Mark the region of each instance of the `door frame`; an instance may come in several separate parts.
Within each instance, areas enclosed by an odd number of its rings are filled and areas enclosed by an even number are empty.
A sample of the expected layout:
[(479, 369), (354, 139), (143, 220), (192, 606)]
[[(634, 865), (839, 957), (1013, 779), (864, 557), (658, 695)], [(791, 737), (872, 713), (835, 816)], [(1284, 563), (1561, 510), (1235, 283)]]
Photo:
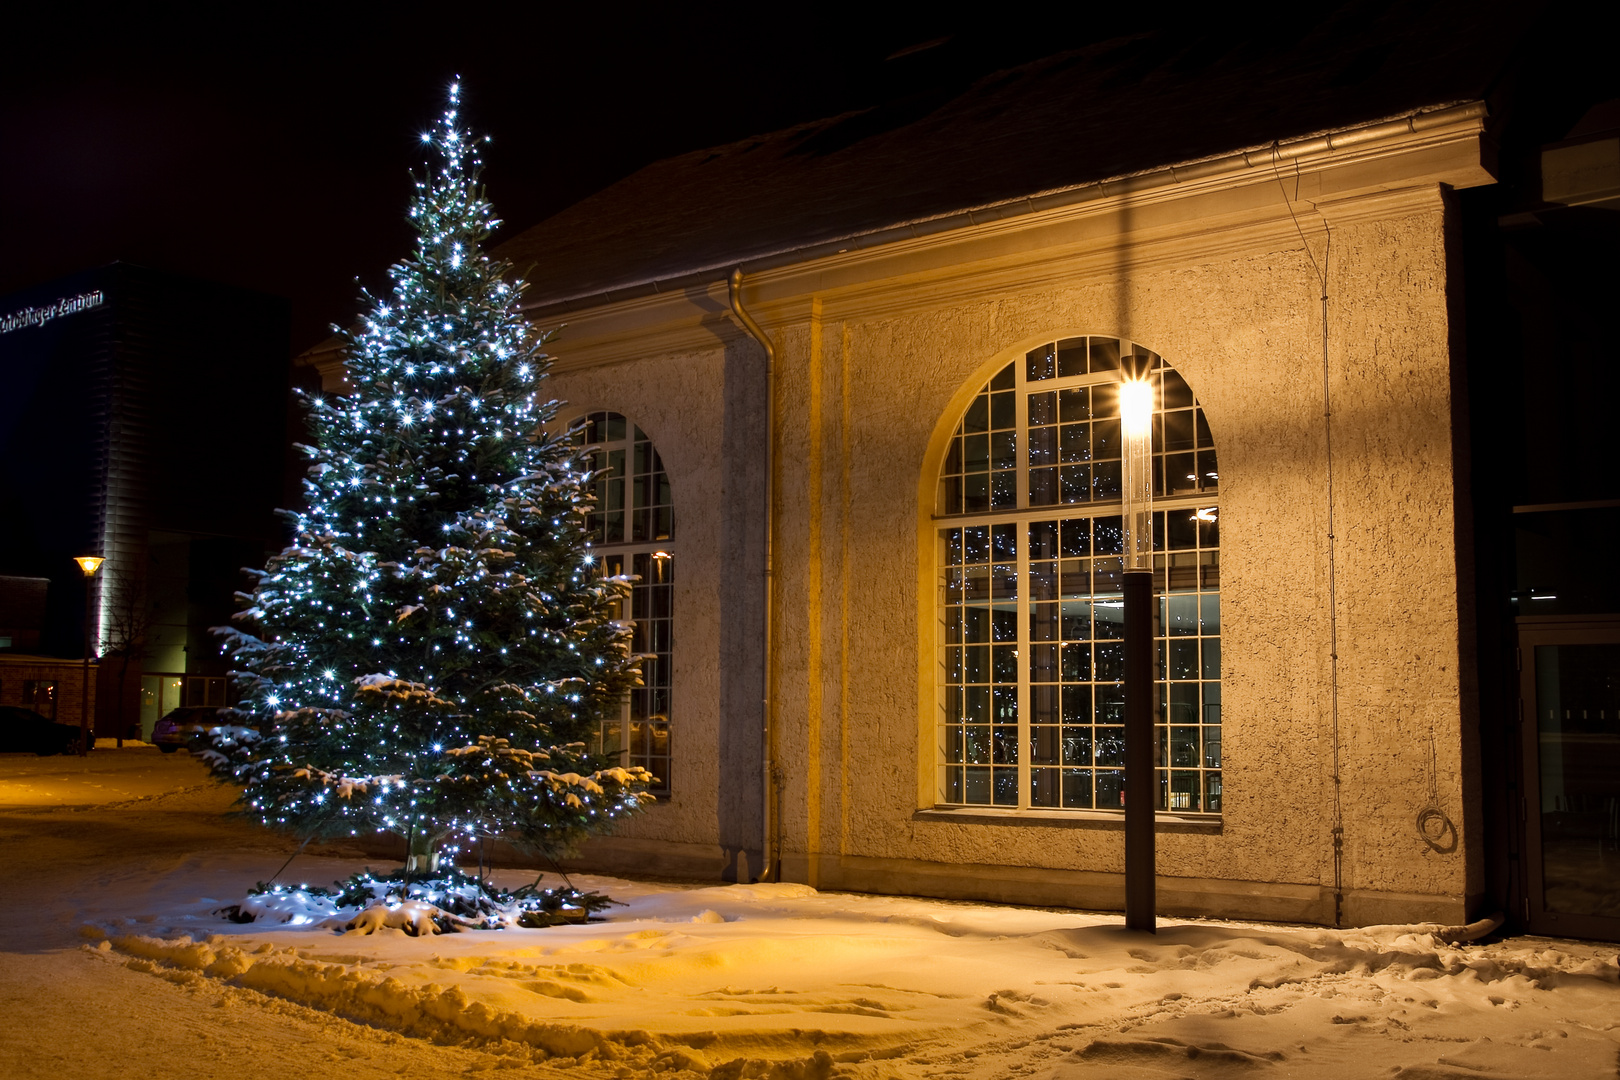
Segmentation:
[(1538, 934), (1620, 941), (1620, 917), (1549, 912), (1545, 907), (1542, 850), (1539, 720), (1536, 711), (1536, 682), (1535, 647), (1547, 645), (1620, 644), (1620, 615), (1586, 615), (1582, 616), (1521, 616), (1515, 619), (1517, 630), (1518, 705), (1520, 806), (1516, 810), (1522, 833), (1523, 909), (1527, 931)]

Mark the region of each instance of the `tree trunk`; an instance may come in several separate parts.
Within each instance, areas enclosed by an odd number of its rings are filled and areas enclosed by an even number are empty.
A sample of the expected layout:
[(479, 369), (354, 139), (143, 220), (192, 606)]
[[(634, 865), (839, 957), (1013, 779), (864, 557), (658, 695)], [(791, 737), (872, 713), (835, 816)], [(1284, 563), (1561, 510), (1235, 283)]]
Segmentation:
[[(437, 872), (441, 865), (441, 853), (434, 850), (437, 838), (423, 833), (414, 833), (410, 836), (406, 866), (407, 872), (414, 875), (420, 873), (425, 874)], [(448, 867), (448, 861), (444, 865)]]

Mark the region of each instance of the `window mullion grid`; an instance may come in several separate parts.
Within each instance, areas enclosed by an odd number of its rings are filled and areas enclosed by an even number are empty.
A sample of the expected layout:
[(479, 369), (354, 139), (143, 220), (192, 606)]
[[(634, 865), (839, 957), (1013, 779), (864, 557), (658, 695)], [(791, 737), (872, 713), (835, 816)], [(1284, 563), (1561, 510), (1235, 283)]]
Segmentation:
[(936, 625), (936, 665), (940, 673), (935, 684), (942, 688), (937, 699), (935, 793), (936, 803), (948, 804), (948, 776), (953, 763), (960, 769), (961, 762), (953, 762), (949, 749), (955, 728), (962, 723), (954, 705), (961, 686), (950, 679), (951, 671), (947, 660), (951, 643), (948, 629), (953, 609), (948, 583), (954, 567), (949, 558), (949, 547), (946, 530), (935, 528), (933, 532), (936, 555), (935, 565), (943, 569), (936, 582), (938, 600), (935, 609), (942, 614)]
[[(941, 734), (947, 739), (960, 733), (964, 739), (962, 760), (959, 764), (962, 788), (955, 801), (948, 799), (950, 758), (947, 750), (945, 766), (938, 775), (939, 795), (942, 801), (1029, 809), (1034, 806), (1034, 714), (1037, 701), (1035, 673), (1031, 666), (1034, 660), (1035, 628), (1032, 624), (1033, 604), (1031, 529), (1035, 518), (1052, 516), (1060, 520), (1072, 515), (1095, 523), (1113, 506), (1089, 501), (1082, 505), (1063, 503), (1037, 509), (1031, 507), (1030, 459), (1030, 391), (1060, 390), (1069, 385), (1101, 385), (1115, 380), (1093, 373), (1091, 377), (1075, 375), (1034, 382), (1028, 381), (1026, 365), (1014, 362), (1011, 385), (1014, 397), (1012, 415), (1013, 450), (1017, 464), (1011, 479), (1017, 501), (1013, 507), (1005, 508), (994, 505), (994, 476), (999, 458), (995, 453), (993, 435), (990, 441), (989, 458), (985, 463), (991, 481), (986, 485), (987, 498), (982, 511), (964, 513), (957, 521), (964, 534), (964, 552), (967, 548), (965, 532), (971, 529), (983, 529), (991, 549), (985, 557), (989, 594), (977, 603), (968, 603), (963, 609), (964, 618), (970, 608), (979, 608), (982, 617), (988, 617), (989, 641), (987, 652), (992, 669), (984, 676), (989, 684), (983, 687), (984, 706), (992, 710), (979, 737), (985, 743), (984, 756), (967, 752), (974, 741), (963, 723), (965, 718), (952, 712), (954, 704), (967, 688), (967, 678), (958, 678), (960, 685), (941, 680), (948, 688), (942, 703)], [(1199, 688), (1195, 717), (1182, 727), (1197, 725), (1199, 733), (1193, 748), (1197, 759), (1182, 766), (1181, 771), (1196, 774), (1198, 790), (1189, 801), (1197, 800), (1199, 809), (1209, 813), (1209, 774), (1219, 775), (1219, 763), (1212, 761), (1203, 749), (1212, 727), (1219, 738), (1219, 719), (1213, 725), (1208, 722), (1214, 711), (1204, 705), (1209, 684), (1213, 684), (1218, 694), (1218, 666), (1215, 679), (1204, 679), (1204, 637), (1215, 637), (1200, 623), (1191, 636), (1191, 644), (1197, 655), (1197, 680), (1176, 680), (1171, 671), (1172, 636), (1168, 624), (1161, 616), (1154, 630), (1155, 651), (1165, 658), (1154, 684), (1158, 699), (1155, 720), (1155, 743), (1162, 748), (1155, 770), (1155, 782), (1166, 805), (1161, 809), (1175, 809), (1170, 792), (1175, 786), (1177, 773), (1174, 733), (1180, 716), (1176, 714), (1177, 696), (1175, 689), (1181, 682), (1191, 682)], [(1005, 646), (995, 638), (996, 612), (1012, 611), (1017, 626), (1010, 642), (1016, 651), (1016, 675), (1009, 686), (1005, 674), (998, 675), (994, 658)], [(1202, 594), (1216, 592), (1204, 578), (1203, 542), (1201, 538), (1192, 543), (1195, 580), (1192, 590), (1199, 612), (1203, 611)], [(1154, 553), (1165, 562), (1164, 578), (1156, 592), (1157, 612), (1163, 614), (1174, 597), (1181, 594), (1172, 587), (1170, 563), (1176, 560), (1166, 548)], [(1189, 492), (1173, 495), (1168, 486), (1162, 494), (1164, 511), (1192, 512), (1198, 505), (1215, 500)], [(1061, 744), (1062, 721), (1068, 717), (1062, 710), (1061, 637), (1059, 632), (1057, 664), (1052, 689), (1057, 698), (1059, 732), (1055, 734)], [(1097, 691), (1101, 686), (1093, 661), (1087, 681), (1093, 689), (1090, 724), (1077, 725), (1089, 728), (1094, 737), (1099, 733)], [(997, 802), (998, 774), (1009, 766), (1017, 789), (1015, 799)], [(1098, 787), (1102, 759), (1099, 755), (1085, 767), (1092, 775), (1090, 804), (1099, 807), (1103, 794)], [(1015, 725), (1003, 725), (1004, 715), (997, 707), (998, 692), (1012, 691), (1010, 704), (1016, 712)], [(1010, 553), (1002, 547), (1002, 558), (996, 558), (997, 545), (992, 534), (1009, 528), (1014, 548)], [(1160, 446), (1155, 453), (1155, 464), (1161, 471), (1169, 467), (1168, 446)], [(975, 791), (970, 772), (980, 770), (985, 774), (989, 784), (981, 792)], [(996, 728), (1012, 727), (1016, 744), (1008, 749)], [(1060, 550), (1052, 553), (1061, 597), (1062, 558)], [(962, 642), (964, 672), (979, 669), (970, 665), (966, 636)], [(942, 608), (950, 615), (948, 579), (940, 584), (945, 587)], [(996, 594), (1009, 577), (1013, 585), (1012, 595)], [(963, 588), (968, 588), (967, 562), (977, 563), (977, 558), (965, 558)], [(993, 404), (987, 414), (991, 431), (996, 431)], [(1066, 750), (1059, 749), (1054, 764), (1068, 760)], [(1096, 582), (1090, 582), (1090, 595), (1094, 603), (1098, 594)], [(942, 627), (943, 645), (949, 645), (949, 627)], [(1063, 769), (1055, 769), (1056, 783), (1062, 788)], [(1085, 557), (1088, 564), (1097, 560), (1096, 550), (1090, 547), (1092, 554)], [(950, 564), (945, 551), (941, 550), (940, 565)], [(999, 767), (994, 745), (1002, 742)], [(944, 544), (945, 532), (936, 532), (936, 542)], [(994, 392), (988, 383), (981, 393), (987, 397)], [(1096, 626), (1089, 637), (1095, 645)], [(1163, 375), (1161, 371), (1158, 375), (1162, 394)], [(969, 759), (982, 764), (969, 767)], [(970, 797), (970, 792), (980, 795), (977, 799)], [(1155, 412), (1163, 414), (1163, 405)], [(981, 524), (969, 525), (970, 520)]]
[[(1017, 589), (1016, 602), (1017, 632), (1018, 712), (1017, 759), (1018, 809), (1030, 809), (1032, 742), (1030, 719), (1033, 703), (1029, 666), (1033, 655), (1033, 643), (1030, 637), (1030, 600), (1028, 519), (1022, 515), (1017, 522)], [(1020, 493), (1022, 506), (1022, 486), (1025, 469), (1020, 469)]]
[(1016, 523), (1017, 563), (1017, 591), (1016, 595), (1018, 687), (1017, 694), (1018, 723), (1017, 746), (1017, 807), (1021, 810), (1030, 808), (1032, 740), (1030, 722), (1033, 700), (1029, 670), (1033, 649), (1029, 628), (1029, 545), (1027, 512), (1029, 508), (1028, 479), (1029, 472), (1028, 401), (1025, 364), (1015, 363), (1015, 445), (1017, 508), (1023, 512)]

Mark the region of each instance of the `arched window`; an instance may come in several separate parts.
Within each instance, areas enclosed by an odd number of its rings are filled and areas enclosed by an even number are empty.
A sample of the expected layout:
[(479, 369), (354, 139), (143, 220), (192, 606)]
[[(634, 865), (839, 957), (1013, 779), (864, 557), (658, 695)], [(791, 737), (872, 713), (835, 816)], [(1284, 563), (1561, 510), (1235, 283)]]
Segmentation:
[(1041, 346), (996, 372), (973, 399), (954, 432), (941, 469), (935, 520), (942, 577), (937, 800), (943, 806), (1119, 810), (1122, 805), (1124, 750), (1122, 605), (1121, 450), (1117, 387), (1123, 376), (1147, 377), (1154, 385), (1154, 569), (1158, 660), (1157, 801), (1161, 810), (1216, 814), (1221, 808), (1218, 474), (1214, 445), (1202, 411), (1185, 380), (1155, 353), (1117, 337), (1068, 338)]
[(620, 717), (603, 724), (600, 751), (618, 755), (624, 764), (647, 768), (657, 778), (653, 790), (662, 794), (670, 791), (674, 526), (670, 485), (658, 453), (648, 435), (618, 412), (594, 412), (575, 419), (569, 427), (572, 438), (589, 456), (596, 474), (596, 508), (588, 520), (594, 559), (604, 575), (632, 574), (638, 579), (632, 587), (629, 616), (634, 626), (633, 651), (645, 655), (641, 667), (644, 686), (631, 690)]

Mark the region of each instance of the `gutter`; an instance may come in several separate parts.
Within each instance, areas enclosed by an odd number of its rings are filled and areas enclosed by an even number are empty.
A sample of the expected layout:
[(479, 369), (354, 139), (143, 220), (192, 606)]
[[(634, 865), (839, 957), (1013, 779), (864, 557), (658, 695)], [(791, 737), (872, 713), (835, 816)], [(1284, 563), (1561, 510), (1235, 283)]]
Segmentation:
[(762, 663), (763, 694), (761, 705), (762, 867), (758, 880), (779, 880), (780, 816), (773, 802), (778, 793), (777, 769), (772, 719), (774, 690), (773, 635), (774, 453), (775, 351), (766, 333), (741, 304), (743, 270), (734, 268), (729, 279), (729, 296), (731, 309), (748, 334), (758, 341), (765, 353), (766, 396), (764, 446), (763, 540), (763, 617)]

